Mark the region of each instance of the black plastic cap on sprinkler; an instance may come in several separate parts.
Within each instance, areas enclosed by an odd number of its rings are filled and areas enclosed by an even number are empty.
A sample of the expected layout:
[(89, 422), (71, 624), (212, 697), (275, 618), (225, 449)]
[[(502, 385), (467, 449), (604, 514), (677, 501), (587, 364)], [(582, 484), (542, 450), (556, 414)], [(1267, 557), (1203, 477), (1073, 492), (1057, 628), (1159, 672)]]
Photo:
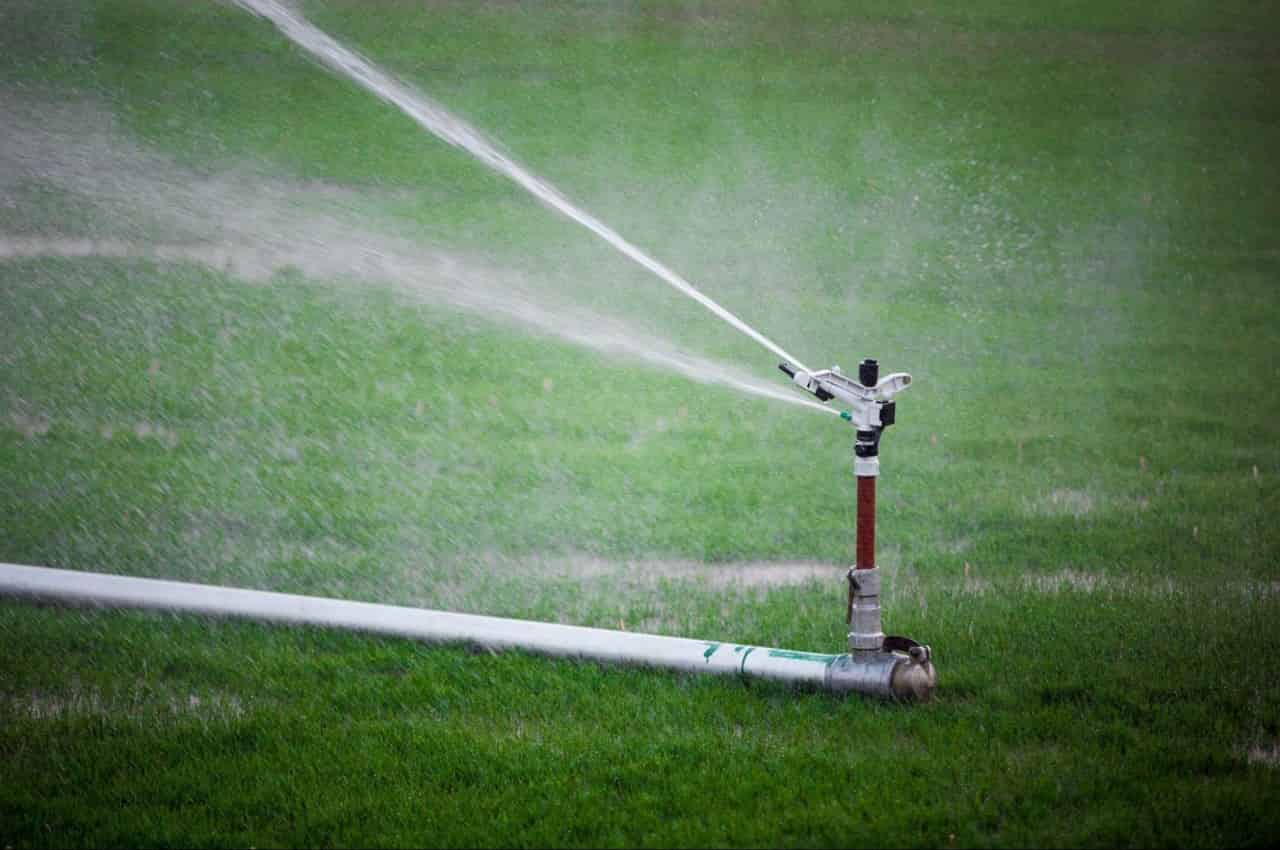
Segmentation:
[[(833, 394), (820, 385), (815, 387), (811, 386), (807, 388), (821, 401), (825, 402), (835, 397)], [(789, 363), (785, 361), (779, 364), (779, 369), (790, 378), (794, 379), (797, 373), (797, 369)]]
[(859, 365), (859, 379), (863, 386), (868, 387), (873, 387), (877, 384), (879, 377), (879, 373), (878, 360), (871, 358), (866, 358)]

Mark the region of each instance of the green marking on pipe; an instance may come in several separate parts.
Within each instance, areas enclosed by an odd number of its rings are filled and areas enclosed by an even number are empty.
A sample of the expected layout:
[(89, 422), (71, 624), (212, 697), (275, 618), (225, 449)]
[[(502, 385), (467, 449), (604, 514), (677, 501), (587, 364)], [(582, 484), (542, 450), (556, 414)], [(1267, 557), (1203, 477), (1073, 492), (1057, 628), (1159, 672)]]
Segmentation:
[[(740, 667), (740, 674), (745, 675), (745, 666), (747, 658), (757, 647), (747, 647), (745, 652), (742, 656)], [(740, 650), (742, 647), (738, 647)]]
[(716, 643), (708, 643), (708, 647), (704, 653), (704, 658), (708, 664), (711, 657), (722, 644)]
[(781, 658), (791, 660), (819, 662), (825, 664), (829, 664), (839, 657), (838, 655), (823, 654), (786, 650), (775, 650), (769, 650), (769, 656), (775, 658)]

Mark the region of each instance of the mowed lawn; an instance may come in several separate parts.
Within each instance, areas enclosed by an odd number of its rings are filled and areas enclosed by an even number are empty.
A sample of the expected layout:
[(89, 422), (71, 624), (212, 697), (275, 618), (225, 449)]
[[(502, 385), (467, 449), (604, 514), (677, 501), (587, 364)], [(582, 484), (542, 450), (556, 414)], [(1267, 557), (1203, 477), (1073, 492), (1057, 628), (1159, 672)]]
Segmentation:
[[(1276, 15), (1263, 4), (1081, 4), (673, 3), (473, 4), (302, 2), (310, 19), (475, 123), (534, 171), (815, 367), (873, 357), (916, 376), (883, 443), (880, 540), (889, 629), (933, 644), (941, 681), (933, 704), (904, 707), (772, 686), (197, 618), (0, 603), (0, 841), (4, 846), (553, 845), (1261, 846), (1280, 840), (1280, 530), (1280, 301), (1280, 107)], [(349, 82), (319, 70), (269, 26), (225, 2), (23, 0), (0, 15), (0, 560), (381, 601), (831, 652), (843, 647), (841, 566), (853, 558), (851, 432), (839, 421), (574, 344), (560, 329), (338, 261), (385, 238), (450, 260), (445, 289), (598, 317), (610, 327), (786, 385), (766, 351)], [(293, 261), (248, 270), (244, 260), (269, 249)]]

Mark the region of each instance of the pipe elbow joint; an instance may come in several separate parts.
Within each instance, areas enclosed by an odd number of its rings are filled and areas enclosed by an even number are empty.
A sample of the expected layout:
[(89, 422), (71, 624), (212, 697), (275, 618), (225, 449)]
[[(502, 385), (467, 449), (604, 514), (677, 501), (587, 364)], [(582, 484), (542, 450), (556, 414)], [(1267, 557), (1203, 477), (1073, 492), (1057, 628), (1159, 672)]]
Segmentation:
[(930, 657), (929, 648), (923, 646), (909, 653), (879, 651), (840, 656), (828, 668), (825, 685), (828, 690), (840, 694), (856, 692), (878, 697), (906, 702), (927, 702), (931, 699), (937, 683), (936, 672)]

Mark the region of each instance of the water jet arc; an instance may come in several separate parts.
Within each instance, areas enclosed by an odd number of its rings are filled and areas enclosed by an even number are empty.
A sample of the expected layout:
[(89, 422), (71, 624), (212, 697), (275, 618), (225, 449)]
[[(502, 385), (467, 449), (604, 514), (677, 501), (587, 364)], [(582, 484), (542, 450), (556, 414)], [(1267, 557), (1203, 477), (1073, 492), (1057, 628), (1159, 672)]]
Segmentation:
[(544, 204), (591, 231), (625, 256), (643, 267), (776, 355), (808, 371), (800, 361), (663, 264), (649, 256), (601, 221), (572, 203), (551, 185), (500, 151), (478, 131), (418, 91), (392, 77), (374, 64), (343, 45), (277, 0), (233, 0), (242, 8), (271, 22), (288, 38), (323, 65), (355, 82), (377, 97), (395, 106), (425, 130), (446, 142), (467, 152), (493, 170), (511, 179)]

